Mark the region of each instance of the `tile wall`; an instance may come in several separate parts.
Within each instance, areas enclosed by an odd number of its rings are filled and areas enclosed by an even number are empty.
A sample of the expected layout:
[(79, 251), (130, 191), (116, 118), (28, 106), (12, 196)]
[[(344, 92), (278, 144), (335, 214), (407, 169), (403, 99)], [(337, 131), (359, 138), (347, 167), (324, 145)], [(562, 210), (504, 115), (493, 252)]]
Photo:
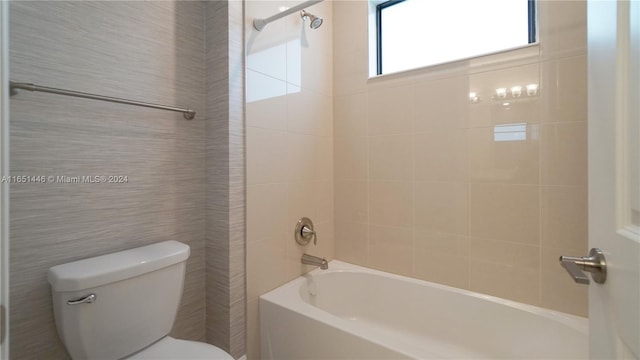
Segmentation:
[(12, 79), (49, 86), (194, 108), (198, 115), (189, 122), (178, 113), (39, 93), (22, 92), (11, 98), (10, 151), (12, 175), (73, 176), (100, 175), (128, 175), (128, 183), (96, 184), (32, 183), (10, 185), (10, 273), (11, 359), (67, 359), (68, 355), (57, 334), (46, 272), (50, 266), (167, 240), (178, 240), (191, 246), (191, 255), (188, 261), (183, 296), (172, 335), (186, 339), (205, 341), (205, 137), (205, 111), (204, 2), (38, 2), (10, 2), (10, 70)]
[[(292, 7), (303, 1), (245, 1), (246, 78), (247, 210), (248, 355), (251, 360), (259, 358), (258, 296), (312, 269), (299, 263), (303, 252), (332, 259), (334, 251), (333, 229), (333, 140), (332, 13), (334, 2), (328, 1), (309, 7), (309, 11), (324, 18), (324, 25), (313, 31), (296, 13), (269, 24), (261, 33), (252, 28), (253, 18), (265, 18), (277, 13), (284, 7)], [(293, 233), (297, 220), (305, 216), (313, 219), (318, 235), (318, 246), (311, 244), (304, 249), (295, 243)]]
[[(367, 1), (335, 1), (333, 5), (334, 36), (333, 40), (335, 244), (336, 259), (584, 316), (587, 312), (587, 287), (574, 284), (557, 262), (559, 254), (587, 254), (587, 147), (586, 4), (582, 1), (539, 1), (539, 45), (495, 55), (376, 78), (368, 79)], [(536, 94), (515, 97), (509, 92), (504, 99), (497, 98), (495, 89), (538, 84)], [(470, 92), (476, 93), (477, 101), (471, 101)]]
[(206, 110), (207, 120), (205, 125), (206, 143), (206, 185), (207, 189), (206, 214), (206, 337), (208, 342), (224, 349), (237, 359), (246, 354), (246, 313), (245, 244), (245, 179), (244, 84), (243, 1), (206, 1)]
[(50, 266), (171, 239), (183, 242), (191, 247), (181, 305), (171, 335), (177, 338), (209, 342), (230, 352), (236, 359), (245, 354), (245, 308), (244, 130), (243, 1), (85, 2), (15, 2), (10, 3), (11, 53), (11, 78), (17, 81), (194, 108), (198, 115), (188, 122), (178, 113), (24, 91), (11, 98), (11, 175), (74, 176), (103, 175), (128, 175), (127, 184), (85, 184), (35, 183), (11, 185), (10, 344), (11, 359), (64, 359), (69, 358), (56, 330), (46, 272)]

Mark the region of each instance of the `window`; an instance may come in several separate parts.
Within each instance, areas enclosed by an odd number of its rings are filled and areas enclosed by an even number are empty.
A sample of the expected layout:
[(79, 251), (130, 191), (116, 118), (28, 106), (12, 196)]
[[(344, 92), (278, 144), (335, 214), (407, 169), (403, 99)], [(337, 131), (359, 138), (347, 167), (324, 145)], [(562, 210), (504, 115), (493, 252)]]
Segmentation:
[(384, 74), (453, 61), (496, 52), (527, 45), (536, 41), (535, 16), (535, 0), (392, 0), (378, 3), (376, 7), (377, 47), (377, 74)]

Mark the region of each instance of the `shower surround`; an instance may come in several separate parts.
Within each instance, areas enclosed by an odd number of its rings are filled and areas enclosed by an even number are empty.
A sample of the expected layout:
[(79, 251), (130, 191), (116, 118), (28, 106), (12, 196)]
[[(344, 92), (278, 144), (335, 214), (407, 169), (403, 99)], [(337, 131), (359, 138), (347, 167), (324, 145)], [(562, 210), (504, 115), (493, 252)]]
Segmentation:
[[(360, 265), (582, 316), (587, 315), (587, 287), (575, 284), (557, 262), (560, 254), (587, 253), (587, 128), (586, 1), (538, 1), (539, 44), (517, 50), (369, 79), (368, 3), (357, 1), (334, 2), (334, 110), (335, 252), (337, 259)], [(520, 86), (524, 89), (531, 84), (538, 85), (535, 93), (499, 98), (495, 89)]]
[[(556, 261), (561, 253), (587, 253), (586, 162), (586, 4), (582, 1), (538, 1), (539, 44), (494, 55), (370, 79), (370, 4), (366, 1), (326, 1), (308, 10), (326, 21), (318, 30), (305, 28), (296, 14), (268, 25), (261, 34), (252, 33), (251, 20), (272, 16), (281, 7), (299, 3), (286, 1), (246, 1), (247, 78), (247, 198), (249, 359), (259, 358), (258, 319), (258, 296), (309, 270), (298, 263), (302, 250), (294, 244), (292, 230), (298, 217), (307, 216), (332, 228), (320, 228), (319, 248), (307, 247), (310, 253), (373, 268), (583, 316), (587, 314), (587, 289), (573, 283)], [(538, 84), (538, 90), (533, 95), (501, 102), (494, 100), (495, 88)], [(510, 125), (515, 125), (517, 141), (496, 141)], [(325, 138), (332, 145), (327, 150), (318, 145), (328, 127), (333, 129)], [(476, 92), (481, 99), (471, 103), (468, 93)], [(332, 114), (317, 116), (332, 104)], [(331, 207), (326, 196), (333, 197)]]
[[(329, 259), (333, 259), (333, 128), (332, 29), (333, 25), (332, 12), (333, 1), (325, 1), (305, 9), (313, 14), (325, 18), (322, 27), (311, 29), (308, 21), (304, 22), (298, 12), (270, 23), (260, 32), (253, 28), (253, 18), (267, 18), (278, 13), (284, 7), (293, 7), (303, 1), (246, 1), (245, 32), (247, 59), (247, 97), (246, 101), (247, 147), (247, 268), (248, 320), (248, 358), (255, 359), (259, 358), (258, 296), (314, 268), (300, 263), (303, 252)], [(308, 217), (314, 222), (319, 245), (310, 244), (304, 248), (296, 244), (293, 235), (295, 225), (300, 217)]]

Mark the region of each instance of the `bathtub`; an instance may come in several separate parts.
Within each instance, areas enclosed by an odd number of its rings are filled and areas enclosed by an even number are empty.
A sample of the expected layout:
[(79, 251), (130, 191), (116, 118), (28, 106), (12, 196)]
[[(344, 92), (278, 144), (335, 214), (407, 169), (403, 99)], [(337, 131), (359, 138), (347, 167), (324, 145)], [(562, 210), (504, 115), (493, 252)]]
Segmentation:
[(588, 343), (587, 319), (481, 294), (365, 268), (334, 260), (329, 265), (329, 271), (317, 269), (261, 296), (259, 302), (261, 358), (266, 359), (527, 359), (587, 359)]

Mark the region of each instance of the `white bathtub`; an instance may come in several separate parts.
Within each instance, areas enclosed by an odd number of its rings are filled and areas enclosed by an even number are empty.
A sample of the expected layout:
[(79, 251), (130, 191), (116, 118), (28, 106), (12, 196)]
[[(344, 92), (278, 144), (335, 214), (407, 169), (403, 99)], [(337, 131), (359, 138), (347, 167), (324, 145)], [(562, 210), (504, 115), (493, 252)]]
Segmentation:
[(331, 261), (328, 270), (317, 269), (260, 297), (260, 326), (261, 354), (263, 359), (405, 359), (587, 359), (587, 319), (489, 296), (365, 268), (338, 261)]

